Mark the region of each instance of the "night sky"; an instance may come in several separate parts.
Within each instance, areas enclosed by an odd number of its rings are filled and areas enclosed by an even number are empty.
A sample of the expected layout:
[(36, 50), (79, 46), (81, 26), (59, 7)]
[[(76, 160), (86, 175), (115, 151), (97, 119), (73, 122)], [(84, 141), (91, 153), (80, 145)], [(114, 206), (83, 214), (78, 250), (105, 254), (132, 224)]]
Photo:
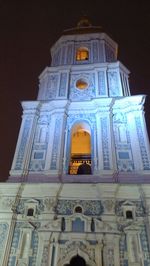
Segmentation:
[(21, 116), (22, 112), (20, 102), (23, 100), (35, 100), (38, 92), (38, 76), (46, 66), (50, 66), (50, 48), (61, 35), (64, 29), (75, 27), (82, 14), (86, 13), (89, 17), (93, 25), (102, 26), (104, 31), (118, 43), (119, 47), (119, 60), (131, 71), (130, 78), (130, 86), (132, 94), (146, 94), (147, 96), (145, 107), (148, 130), (150, 135), (150, 76), (150, 12), (149, 1), (144, 0), (142, 1), (132, 0), (128, 1), (98, 0), (93, 1), (53, 0), (17, 0), (2, 0), (0, 3), (0, 103), (0, 125), (1, 129), (0, 146), (0, 180), (3, 181), (7, 178), (11, 165), (14, 153), (21, 121)]

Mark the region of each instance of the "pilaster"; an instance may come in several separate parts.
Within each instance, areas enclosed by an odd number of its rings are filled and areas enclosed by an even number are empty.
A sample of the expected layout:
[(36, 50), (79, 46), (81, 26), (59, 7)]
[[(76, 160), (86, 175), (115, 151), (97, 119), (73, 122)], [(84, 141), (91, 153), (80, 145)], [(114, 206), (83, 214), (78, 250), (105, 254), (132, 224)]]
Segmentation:
[(11, 176), (15, 175), (18, 176), (23, 176), (28, 174), (30, 159), (32, 148), (37, 121), (39, 113), (40, 102), (36, 101), (37, 102), (22, 102), (23, 112), (22, 122), (17, 144), (14, 158), (12, 166), (10, 173)]

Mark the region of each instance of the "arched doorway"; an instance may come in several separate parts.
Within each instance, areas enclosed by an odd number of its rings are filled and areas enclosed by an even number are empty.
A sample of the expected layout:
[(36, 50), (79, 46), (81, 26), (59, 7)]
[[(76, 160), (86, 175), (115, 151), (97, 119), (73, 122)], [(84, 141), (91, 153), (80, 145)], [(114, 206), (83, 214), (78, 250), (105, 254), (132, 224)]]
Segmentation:
[[(81, 122), (79, 123), (74, 125), (71, 131), (71, 151), (69, 169), (69, 174), (87, 174), (91, 174), (91, 171), (89, 171), (89, 167), (91, 170), (91, 133), (90, 126), (85, 122)], [(78, 168), (81, 167), (82, 164), (85, 170), (81, 173), (80, 172), (82, 171), (78, 171)], [(86, 173), (86, 169), (88, 169), (88, 170)], [(86, 163), (86, 168), (85, 166)]]
[(78, 255), (74, 257), (73, 257), (70, 262), (71, 263), (64, 266), (86, 266), (86, 263), (84, 259)]

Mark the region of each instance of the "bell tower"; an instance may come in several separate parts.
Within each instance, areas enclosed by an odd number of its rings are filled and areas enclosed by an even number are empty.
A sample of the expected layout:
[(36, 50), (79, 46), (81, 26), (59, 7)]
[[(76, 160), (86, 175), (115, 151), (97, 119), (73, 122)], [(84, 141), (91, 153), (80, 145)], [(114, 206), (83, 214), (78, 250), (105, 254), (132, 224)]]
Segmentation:
[[(23, 113), (23, 118), (15, 154), (10, 174), (10, 181), (23, 179), (34, 182), (41, 181), (52, 182), (62, 180), (66, 182), (78, 181), (83, 182), (108, 182), (112, 181), (116, 178), (121, 182), (125, 179), (129, 181), (134, 178), (135, 182), (141, 182), (146, 176), (150, 169), (150, 152), (144, 116), (143, 107), (146, 96), (142, 95), (131, 96), (129, 85), (129, 71), (117, 58), (118, 45), (99, 27), (92, 26), (88, 19), (84, 17), (79, 22), (76, 28), (65, 30), (60, 38), (51, 49), (51, 66), (45, 68), (39, 78), (39, 91), (36, 101), (22, 101)], [(83, 171), (77, 171), (82, 164)], [(87, 176), (77, 176), (79, 172)]]
[(118, 45), (99, 27), (93, 26), (87, 18), (83, 17), (76, 27), (64, 31), (62, 35), (51, 49), (51, 65), (45, 68), (39, 77), (39, 89), (37, 99), (33, 101), (22, 101), (23, 110), (22, 121), (15, 153), (8, 181), (0, 185), (0, 265), (5, 266), (25, 265), (34, 266), (136, 266), (150, 266), (150, 149), (144, 115), (144, 107), (145, 95), (139, 95), (131, 96), (129, 84), (129, 71), (117, 58)]

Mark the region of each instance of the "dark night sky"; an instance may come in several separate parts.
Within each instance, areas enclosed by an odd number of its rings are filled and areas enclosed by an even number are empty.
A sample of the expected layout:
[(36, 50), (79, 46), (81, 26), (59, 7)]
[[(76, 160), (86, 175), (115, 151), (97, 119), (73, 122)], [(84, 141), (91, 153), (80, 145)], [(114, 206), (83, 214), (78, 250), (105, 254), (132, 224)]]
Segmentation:
[(101, 25), (106, 33), (107, 33), (119, 44), (119, 60), (131, 71), (130, 80), (131, 94), (148, 94), (145, 107), (148, 130), (150, 136), (150, 124), (149, 120), (150, 114), (150, 98), (149, 94), (150, 86), (150, 72), (149, 68), (150, 56), (150, 9), (148, 0), (138, 1), (132, 0), (128, 1), (98, 0), (88, 1), (54, 0), (0, 0), (0, 98), (1, 102), (0, 107), (0, 124), (1, 128), (0, 149), (0, 179), (4, 180), (7, 178), (13, 157), (21, 121), (21, 110), (20, 101), (25, 100), (35, 100), (38, 92), (38, 76), (46, 66), (50, 65), (50, 48), (61, 35), (63, 30), (69, 28), (76, 26), (78, 20), (85, 11), (91, 20), (93, 25)]

